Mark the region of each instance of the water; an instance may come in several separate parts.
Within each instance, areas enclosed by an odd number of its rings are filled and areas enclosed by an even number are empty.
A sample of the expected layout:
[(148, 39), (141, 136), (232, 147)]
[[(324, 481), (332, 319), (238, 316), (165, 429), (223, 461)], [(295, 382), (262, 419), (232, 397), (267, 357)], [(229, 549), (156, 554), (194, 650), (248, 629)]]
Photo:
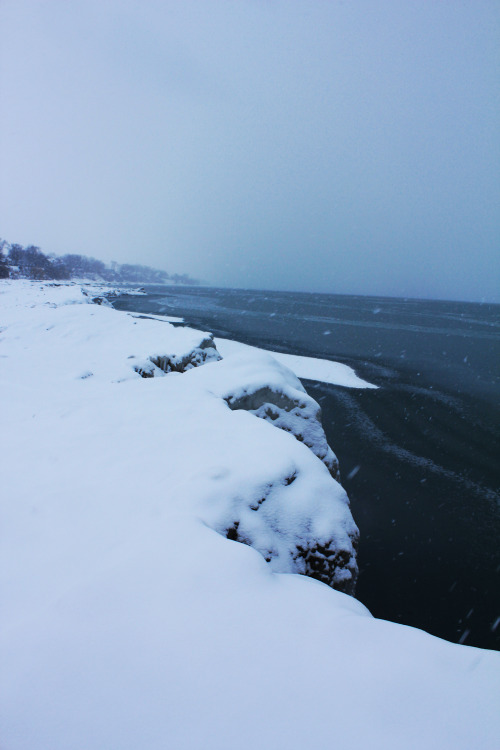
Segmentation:
[(308, 392), (322, 405), (324, 430), (340, 461), (341, 473), (361, 535), (357, 597), (378, 617), (418, 627), (451, 641), (500, 650), (500, 481), (499, 462), (500, 306), (496, 305), (297, 293), (277, 293), (224, 289), (148, 287), (148, 296), (120, 298), (116, 308), (184, 317), (188, 325), (265, 348), (347, 362), (363, 377), (379, 385), (381, 389), (358, 391), (305, 381)]

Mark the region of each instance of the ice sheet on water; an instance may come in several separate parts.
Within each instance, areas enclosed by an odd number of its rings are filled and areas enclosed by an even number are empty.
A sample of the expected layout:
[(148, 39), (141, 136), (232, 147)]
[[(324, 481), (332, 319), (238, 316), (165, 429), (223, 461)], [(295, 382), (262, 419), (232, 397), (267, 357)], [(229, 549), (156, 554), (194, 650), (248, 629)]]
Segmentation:
[[(299, 378), (333, 384), (350, 388), (376, 389), (378, 387), (358, 377), (352, 368), (341, 363), (315, 358), (270, 351), (269, 353), (279, 362), (294, 372)], [(242, 343), (226, 339), (216, 338), (216, 347), (223, 357), (238, 352), (249, 350), (260, 351), (255, 347), (251, 347)]]

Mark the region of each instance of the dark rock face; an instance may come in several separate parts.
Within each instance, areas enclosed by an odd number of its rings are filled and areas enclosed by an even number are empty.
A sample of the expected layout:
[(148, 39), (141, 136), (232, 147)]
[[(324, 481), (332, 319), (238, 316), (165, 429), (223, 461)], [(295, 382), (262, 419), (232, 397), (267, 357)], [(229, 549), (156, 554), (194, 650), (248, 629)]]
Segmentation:
[(106, 296), (97, 296), (92, 298), (92, 303), (99, 305), (103, 305), (108, 307), (112, 307)]
[[(358, 571), (355, 555), (346, 550), (337, 548), (334, 539), (324, 544), (317, 543), (308, 547), (297, 546), (297, 559), (303, 559), (305, 567), (305, 574), (349, 595), (354, 595)], [(358, 545), (358, 536), (351, 537), (355, 553)], [(347, 575), (339, 575), (339, 572)]]
[[(324, 542), (319, 542), (307, 537), (298, 538), (291, 553), (292, 571), (318, 580), (336, 590), (349, 595), (354, 595), (358, 573), (358, 568), (356, 559), (359, 536), (355, 526), (350, 532), (348, 538), (341, 541), (337, 538), (331, 538)], [(279, 557), (280, 551), (271, 542), (265, 550), (253, 537), (253, 533), (246, 533), (246, 524), (243, 518), (234, 522), (222, 532), (228, 539), (249, 545), (257, 549), (264, 557), (266, 562), (270, 563)], [(263, 497), (249, 508), (257, 514), (267, 498)], [(280, 531), (275, 527), (275, 534), (279, 535)]]

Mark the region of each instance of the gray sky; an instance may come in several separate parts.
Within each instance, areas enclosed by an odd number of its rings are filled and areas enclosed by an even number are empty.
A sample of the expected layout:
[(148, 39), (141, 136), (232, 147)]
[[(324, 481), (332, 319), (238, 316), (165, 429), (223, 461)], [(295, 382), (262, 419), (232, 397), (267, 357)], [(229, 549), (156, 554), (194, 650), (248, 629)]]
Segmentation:
[(500, 54), (500, 2), (494, 0), (143, 0), (1, 0), (0, 235), (9, 241), (38, 244), (45, 252), (76, 252), (119, 262), (140, 262), (196, 276), (213, 285), (362, 294), (377, 294), (500, 301)]

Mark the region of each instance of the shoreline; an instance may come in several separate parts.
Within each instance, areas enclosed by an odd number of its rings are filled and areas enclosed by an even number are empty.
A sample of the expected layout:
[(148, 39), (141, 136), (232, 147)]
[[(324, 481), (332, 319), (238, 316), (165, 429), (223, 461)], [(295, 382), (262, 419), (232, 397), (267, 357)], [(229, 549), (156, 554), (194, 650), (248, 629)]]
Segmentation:
[(357, 595), (376, 616), (419, 628), (455, 643), (465, 637), (467, 645), (500, 650), (500, 628), (496, 628), (499, 557), (498, 469), (495, 453), (498, 440), (497, 370), (491, 336), (498, 330), (494, 314), (470, 315), (461, 306), (421, 302), (410, 309), (386, 299), (373, 308), (367, 300), (358, 305), (317, 296), (304, 307), (291, 295), (212, 293), (191, 290), (118, 301), (117, 307), (147, 310), (178, 310), (191, 325), (206, 326), (220, 336), (239, 338), (252, 346), (311, 358), (324, 355), (353, 367), (359, 376), (379, 386), (379, 391), (357, 390), (304, 381), (307, 390), (321, 403), (325, 432), (339, 455), (342, 481), (350, 496), (354, 516), (361, 529)]
[[(150, 320), (75, 298), (76, 285), (56, 287), (32, 281), (32, 288), (0, 289), (2, 320), (3, 443), (5, 500), (1, 503), (6, 542), (2, 548), (2, 598), (5, 614), (0, 647), (5, 667), (2, 696), (5, 749), (33, 747), (69, 748), (68, 737), (78, 737), (78, 746), (139, 747), (149, 726), (148, 748), (230, 748), (245, 729), (238, 746), (252, 749), (279, 736), (288, 749), (336, 740), (360, 746), (399, 748), (411, 743), (415, 747), (495, 748), (500, 735), (495, 693), (499, 686), (500, 656), (493, 652), (447, 643), (418, 630), (375, 619), (356, 599), (296, 573), (305, 564), (335, 556), (340, 589), (350, 570), (347, 555), (355, 533), (344, 492), (332, 477), (333, 465), (315, 421), (313, 403), (292, 373), (262, 351), (217, 358), (209, 334)], [(139, 374), (150, 357), (168, 359), (173, 371), (144, 379)], [(279, 394), (273, 415), (265, 414), (269, 402), (257, 399), (265, 390)], [(252, 534), (253, 545), (234, 543), (230, 530), (248, 540)], [(293, 560), (293, 549), (305, 543), (309, 552)], [(297, 685), (315, 685), (311, 695), (297, 694)], [(329, 539), (335, 543), (330, 556), (323, 549)], [(415, 723), (416, 712), (427, 720)], [(271, 681), (271, 694), (262, 687)]]

